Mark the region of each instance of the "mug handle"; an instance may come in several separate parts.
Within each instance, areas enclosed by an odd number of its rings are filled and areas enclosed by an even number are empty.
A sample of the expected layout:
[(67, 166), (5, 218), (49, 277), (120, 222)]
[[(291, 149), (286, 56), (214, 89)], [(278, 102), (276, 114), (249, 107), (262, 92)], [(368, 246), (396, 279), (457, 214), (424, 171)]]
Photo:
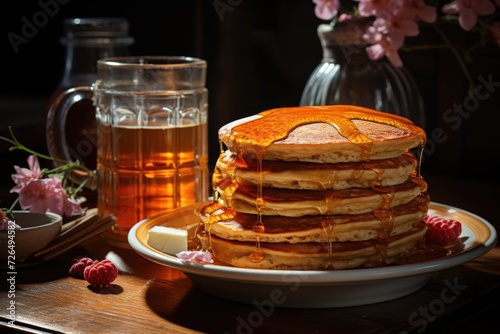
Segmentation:
[[(59, 94), (50, 107), (47, 114), (46, 127), (46, 137), (48, 152), (53, 159), (56, 165), (61, 165), (68, 162), (74, 162), (71, 157), (69, 151), (66, 138), (66, 121), (69, 110), (73, 104), (83, 99), (93, 99), (93, 87), (89, 86), (78, 86), (66, 90)], [(94, 190), (97, 188), (97, 183), (96, 170), (89, 173), (79, 170), (75, 170), (67, 176), (75, 183), (80, 184), (87, 180), (85, 187)]]

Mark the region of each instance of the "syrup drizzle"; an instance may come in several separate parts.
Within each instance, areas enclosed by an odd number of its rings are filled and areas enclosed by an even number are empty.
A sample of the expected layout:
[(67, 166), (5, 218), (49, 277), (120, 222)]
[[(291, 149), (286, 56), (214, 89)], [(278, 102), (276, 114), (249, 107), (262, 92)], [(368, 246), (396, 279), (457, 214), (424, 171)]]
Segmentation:
[(264, 259), (264, 254), (260, 246), (260, 237), (265, 231), (265, 227), (262, 221), (262, 211), (264, 207), (263, 189), (262, 182), (262, 158), (264, 151), (264, 149), (257, 147), (255, 148), (258, 162), (258, 170), (259, 180), (257, 190), (257, 197), (255, 201), (256, 205), (257, 213), (257, 221), (253, 227), (253, 231), (255, 232), (256, 236), (256, 247), (252, 253), (250, 257), (252, 262), (257, 263)]
[[(262, 219), (262, 210), (265, 205), (263, 194), (262, 178), (263, 168), (263, 155), (267, 148), (275, 142), (286, 138), (296, 128), (302, 125), (317, 123), (326, 123), (338, 130), (339, 134), (362, 148), (364, 160), (370, 160), (371, 156), (372, 140), (360, 132), (352, 121), (356, 119), (391, 125), (414, 135), (419, 135), (422, 139), (419, 145), (419, 156), (416, 183), (426, 190), (426, 185), (420, 175), (420, 169), (426, 137), (424, 131), (407, 119), (400, 116), (354, 106), (319, 106), (317, 107), (298, 107), (273, 109), (259, 113), (262, 117), (237, 125), (231, 130), (230, 139), (238, 153), (238, 159), (244, 159), (242, 154), (250, 148), (254, 151), (257, 159), (257, 170), (259, 178), (255, 203), (257, 211), (257, 220), (253, 227), (256, 237), (256, 244), (255, 249), (250, 256), (251, 262), (260, 262), (266, 257), (260, 246), (260, 238), (266, 229)], [(381, 262), (385, 262), (387, 241), (394, 227), (394, 216), (392, 210), (394, 192), (385, 190), (381, 187), (382, 173), (374, 168), (369, 168), (376, 173), (377, 179), (371, 187), (378, 192), (383, 199), (383, 207), (373, 213), (381, 225), (381, 231), (378, 236), (376, 247)], [(213, 183), (218, 189), (214, 189), (214, 203), (208, 205), (201, 210), (206, 218), (204, 224), (208, 239), (209, 249), (211, 249), (210, 227), (213, 223), (233, 219), (236, 214), (230, 206), (230, 200), (226, 200), (225, 205), (219, 205), (221, 199), (217, 190), (224, 191), (225, 198), (230, 199), (238, 183), (234, 180), (225, 186), (221, 181), (221, 174), (214, 173)], [(321, 226), (326, 235), (329, 244), (328, 251), (330, 262), (332, 257), (333, 245), (333, 236), (335, 224), (332, 218), (327, 216), (327, 219), (321, 221)], [(325, 195), (326, 207), (335, 206), (335, 202), (342, 199), (333, 199), (330, 195)], [(327, 183), (330, 187), (335, 181), (335, 172)], [(233, 171), (227, 172), (234, 179), (234, 170), (237, 166), (233, 166)], [(220, 140), (221, 154), (224, 152), (222, 139)], [(212, 214), (216, 210), (222, 210), (221, 214)], [(325, 194), (331, 193), (325, 189)], [(362, 175), (362, 171), (357, 174)]]
[(361, 145), (364, 152), (369, 154), (371, 150), (371, 145), (373, 141), (368, 137), (361, 133), (352, 121), (357, 119), (379, 123), (393, 126), (412, 134), (419, 134), (425, 138), (425, 132), (406, 118), (397, 115), (389, 114), (354, 106), (318, 106), (316, 107), (304, 107), (282, 108), (273, 109), (259, 113), (260, 117), (234, 127), (231, 132), (231, 141), (238, 147), (254, 147), (254, 149), (258, 147), (264, 152), (269, 146), (275, 142), (286, 138), (292, 130), (302, 125), (317, 123), (323, 123), (328, 124), (338, 130), (339, 134), (353, 143)]
[(335, 227), (335, 223), (332, 217), (328, 216), (323, 220), (321, 222), (321, 226), (327, 238), (328, 246), (328, 260), (327, 267), (333, 266), (332, 265), (331, 260), (333, 257), (333, 239)]

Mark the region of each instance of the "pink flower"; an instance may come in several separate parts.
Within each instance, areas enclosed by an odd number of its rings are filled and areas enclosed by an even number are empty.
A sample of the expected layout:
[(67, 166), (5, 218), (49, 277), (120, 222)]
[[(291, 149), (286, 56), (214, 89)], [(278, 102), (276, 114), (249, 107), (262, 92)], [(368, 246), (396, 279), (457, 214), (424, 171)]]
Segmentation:
[(81, 205), (74, 200), (69, 198), (62, 186), (61, 180), (55, 177), (39, 179), (31, 180), (22, 187), (19, 192), (19, 203), (22, 209), (28, 209), (32, 212), (39, 213), (52, 212), (60, 215), (69, 216), (77, 215), (82, 213)]
[(52, 212), (60, 215), (67, 216), (78, 215), (82, 213), (81, 205), (76, 201), (68, 197), (60, 179), (56, 177), (44, 178), (40, 167), (38, 159), (34, 154), (28, 157), (29, 169), (15, 166), (16, 174), (11, 174), (16, 186), (12, 188), (10, 192), (19, 194), (19, 202), (21, 209), (25, 210), (29, 209), (32, 212), (39, 213)]
[(393, 16), (389, 19), (380, 17), (375, 20), (373, 24), (377, 31), (384, 34), (391, 34), (394, 36), (398, 35), (402, 37), (407, 36), (415, 36), (419, 34), (419, 30), (417, 22), (413, 20), (404, 18), (404, 17)]
[(417, 21), (420, 19), (430, 22), (435, 21), (437, 16), (435, 7), (427, 6), (423, 0), (360, 0), (359, 7), (359, 11), (362, 16), (376, 16), (372, 26), (368, 28), (364, 38), (373, 45), (367, 48), (368, 55), (374, 60), (379, 59), (385, 55), (394, 66), (401, 67), (402, 62), (397, 51), (403, 46), (405, 36), (417, 36), (419, 33), (419, 27)]
[(369, 57), (373, 60), (377, 60), (381, 58), (385, 55), (394, 66), (398, 67), (402, 67), (402, 61), (398, 53), (398, 49), (402, 46), (402, 40), (401, 36), (395, 36), (385, 35), (375, 30), (377, 29), (373, 27), (369, 27), (363, 37), (368, 42), (372, 44), (372, 45), (366, 48)]
[(13, 166), (16, 171), (16, 174), (12, 174), (12, 178), (16, 186), (9, 191), (12, 192), (18, 193), (26, 183), (27, 184), (29, 181), (40, 178), (42, 176), (38, 159), (35, 155), (30, 155), (27, 160), (28, 161), (29, 169), (25, 168), (21, 168), (17, 166)]
[(459, 24), (464, 30), (468, 31), (472, 29), (476, 24), (478, 15), (487, 15), (495, 13), (495, 7), (491, 1), (487, 0), (455, 0), (445, 5), (444, 5), (442, 9), (444, 13), (451, 14), (459, 14)]
[(415, 0), (407, 1), (403, 0), (403, 5), (409, 9), (412, 13), (413, 18), (429, 23), (435, 22), (437, 18), (437, 12), (436, 7), (427, 5), (423, 0)]
[(364, 17), (377, 16), (377, 13), (383, 10), (386, 10), (387, 6), (387, 5), (390, 0), (359, 0), (358, 11), (359, 9), (359, 14)]
[(5, 218), (7, 217), (2, 217), (2, 219), (0, 221), (0, 231), (7, 230), (8, 230), (8, 227), (10, 223), (9, 219)]
[(184, 261), (190, 261), (199, 262), (212, 263), (214, 262), (212, 256), (212, 254), (208, 251), (183, 251), (176, 254), (178, 258)]
[(329, 20), (333, 18), (338, 12), (339, 7), (340, 9), (340, 0), (313, 0), (313, 3), (315, 3), (315, 15), (319, 18), (323, 20)]
[(352, 15), (344, 13), (342, 13), (339, 17), (339, 22), (343, 22), (351, 20), (353, 17)]
[(21, 229), (21, 227), (13, 221), (5, 214), (3, 210), (0, 210), (0, 231), (5, 230), (13, 229), (16, 230), (16, 231)]
[(68, 198), (66, 195), (66, 199), (63, 203), (63, 215), (67, 217), (75, 216), (76, 215), (80, 215), (83, 213), (83, 209), (81, 208), (81, 204), (72, 198)]

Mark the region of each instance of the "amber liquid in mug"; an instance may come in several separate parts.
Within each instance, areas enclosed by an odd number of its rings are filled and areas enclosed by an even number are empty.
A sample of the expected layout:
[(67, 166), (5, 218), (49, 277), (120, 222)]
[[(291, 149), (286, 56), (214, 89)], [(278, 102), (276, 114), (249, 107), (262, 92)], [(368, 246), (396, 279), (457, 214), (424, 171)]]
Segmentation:
[(208, 199), (208, 157), (205, 137), (207, 129), (207, 124), (192, 125), (177, 127), (137, 127), (122, 125), (114, 126), (98, 124), (99, 137), (97, 166), (99, 175), (98, 209), (100, 214), (114, 214), (117, 219), (117, 227), (113, 233), (123, 234), (139, 221), (170, 209), (191, 205)]

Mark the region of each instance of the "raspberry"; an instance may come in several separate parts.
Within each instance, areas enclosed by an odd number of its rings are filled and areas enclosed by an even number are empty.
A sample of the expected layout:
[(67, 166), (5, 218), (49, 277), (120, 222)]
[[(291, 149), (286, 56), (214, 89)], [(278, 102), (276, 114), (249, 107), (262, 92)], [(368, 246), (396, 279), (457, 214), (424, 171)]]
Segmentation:
[(88, 266), (98, 261), (96, 261), (88, 257), (85, 257), (81, 256), (72, 260), (70, 263), (71, 266), (69, 270), (69, 275), (76, 278), (84, 278), (84, 269)]
[(426, 216), (424, 219), (428, 227), (425, 238), (430, 243), (434, 244), (443, 245), (456, 240), (460, 235), (462, 231), (462, 227), (461, 223), (455, 220), (451, 219), (445, 219), (441, 217), (435, 216)]
[(111, 261), (107, 259), (99, 262), (97, 261), (84, 269), (84, 277), (87, 281), (89, 283), (94, 286), (107, 286), (116, 279), (118, 272), (117, 268)]

